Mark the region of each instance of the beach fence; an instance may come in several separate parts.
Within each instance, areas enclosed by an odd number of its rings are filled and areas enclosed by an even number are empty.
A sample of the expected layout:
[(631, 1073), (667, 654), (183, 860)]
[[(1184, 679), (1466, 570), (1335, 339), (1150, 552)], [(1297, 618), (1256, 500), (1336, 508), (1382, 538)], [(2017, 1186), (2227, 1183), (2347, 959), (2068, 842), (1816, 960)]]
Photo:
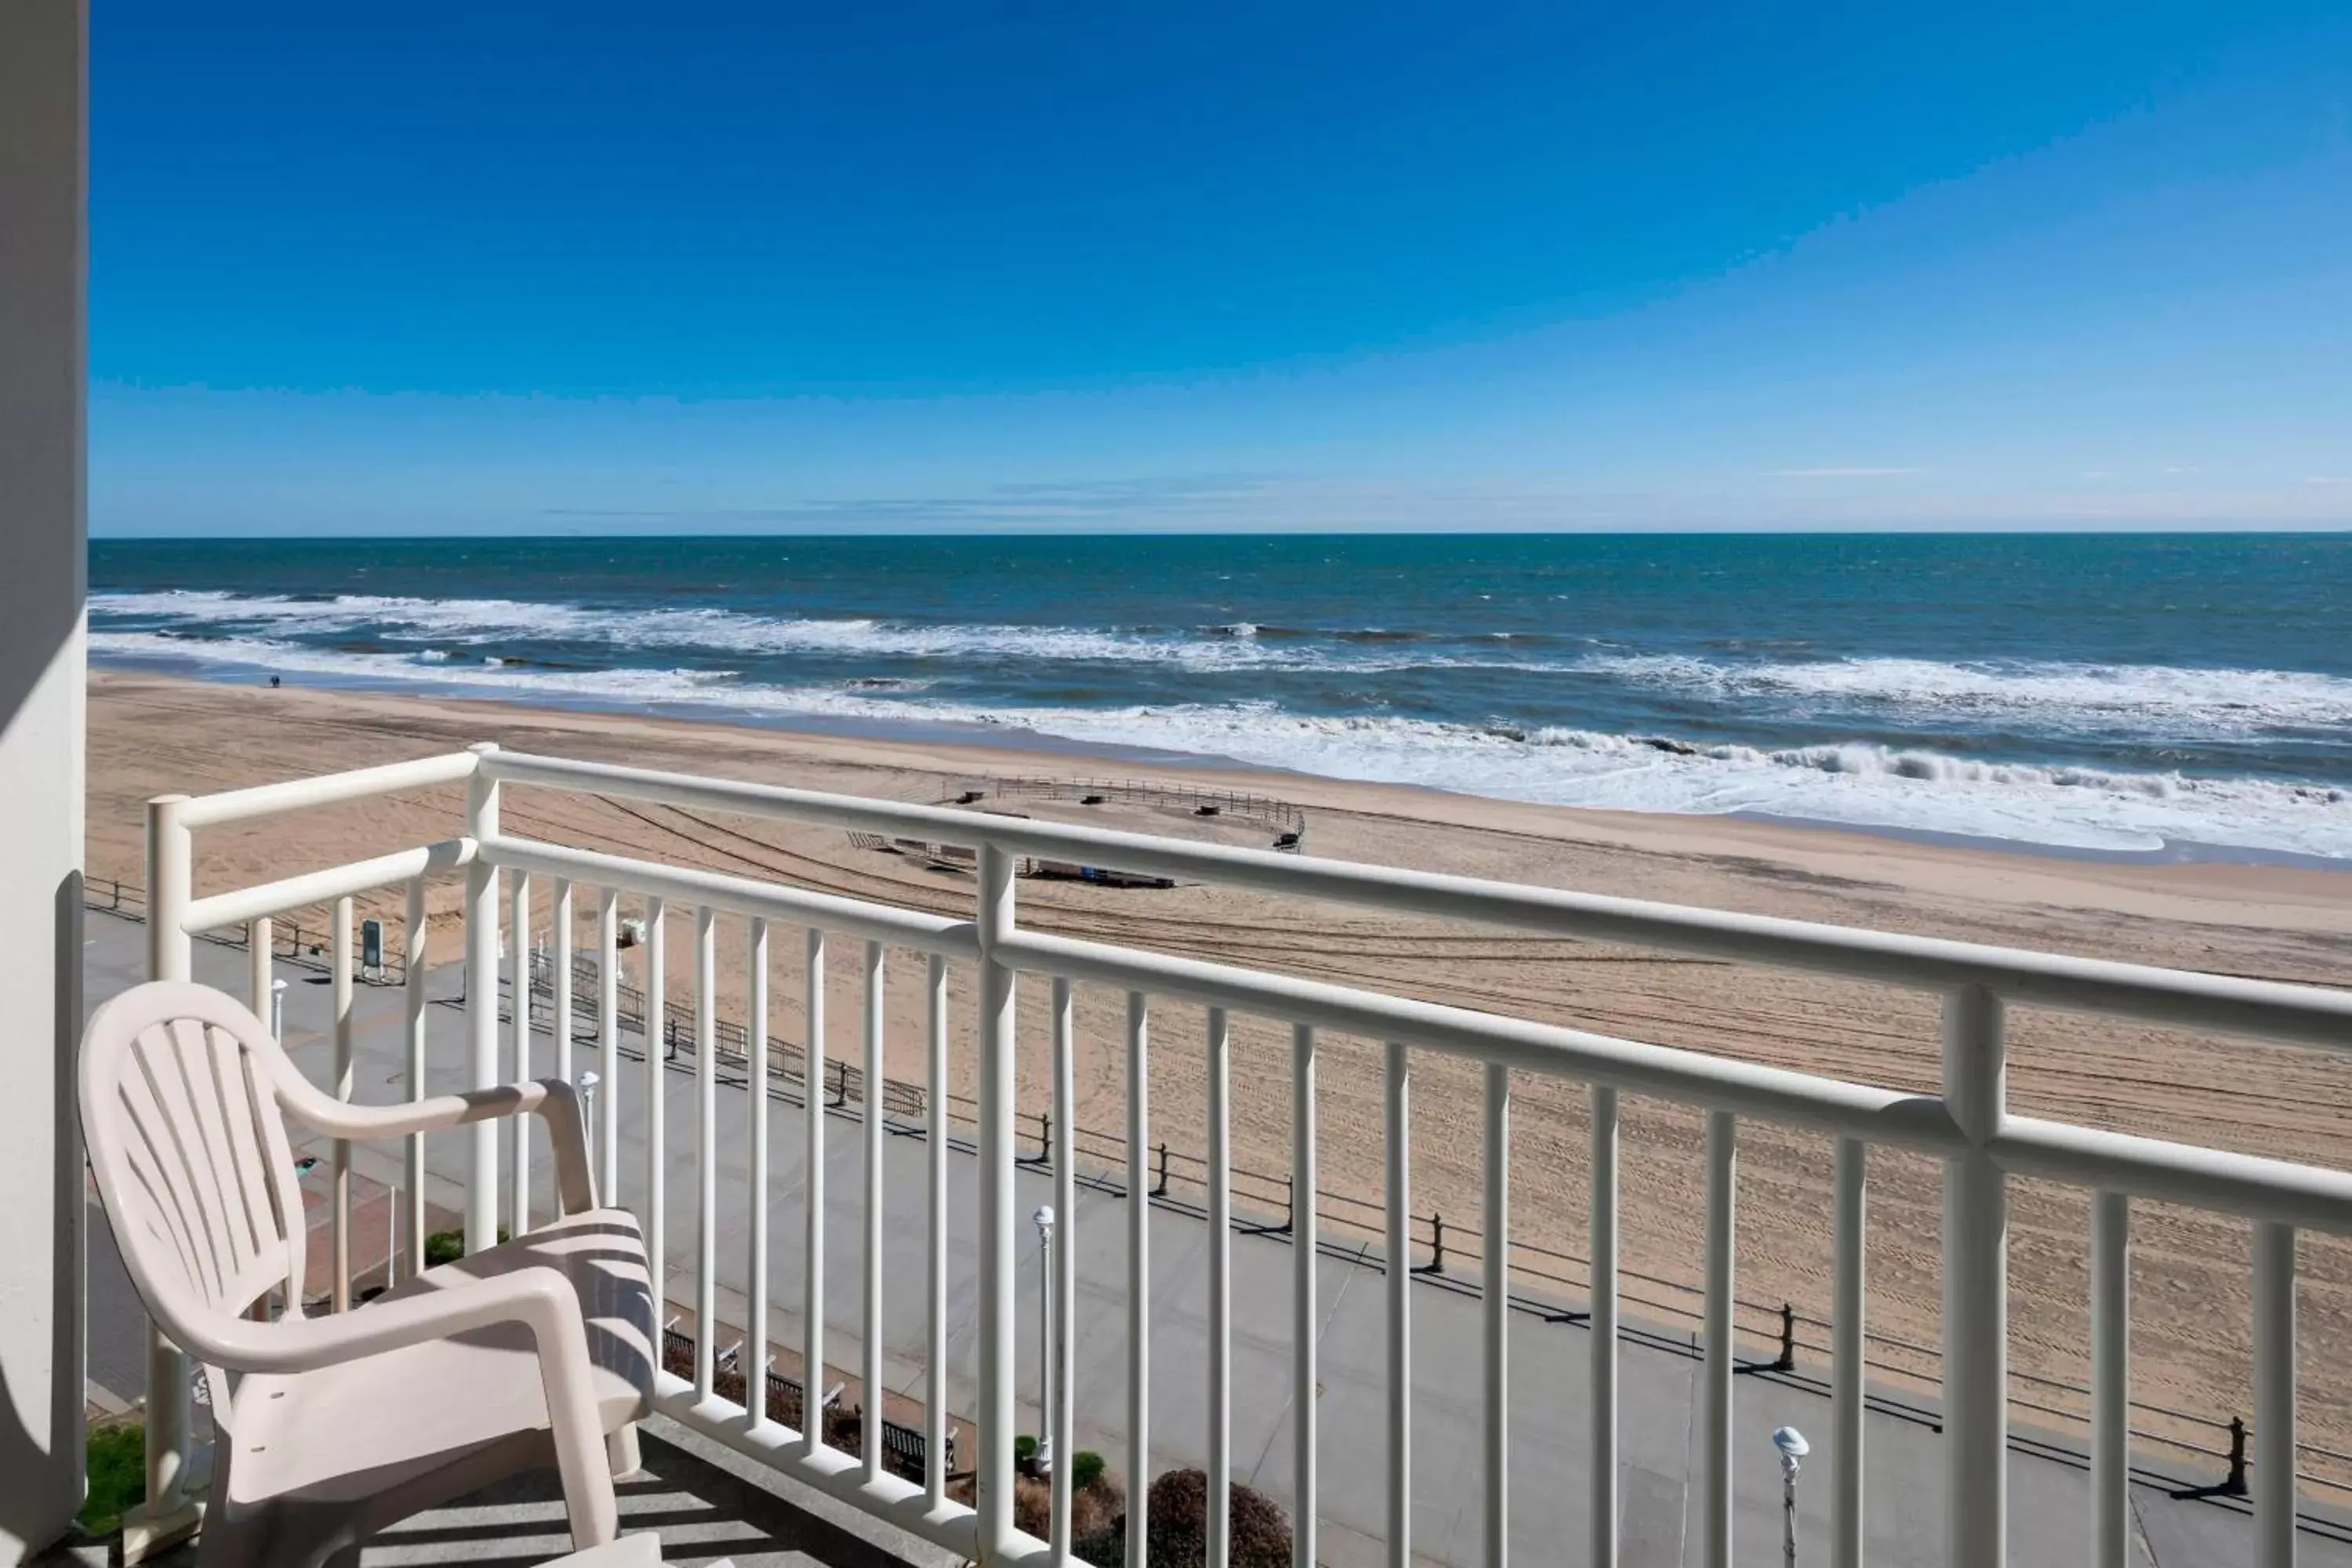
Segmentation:
[[(1045, 1539), (1014, 1526), (1018, 1227), (1013, 1175), (1026, 1153), (1014, 1099), (1014, 978), (1036, 975), (1052, 985), (1052, 1122), (1045, 1130), (1058, 1212), (1071, 1212), (1076, 1179), (1074, 992), (1097, 986), (1125, 1000), (1125, 1189), (1142, 1194), (1153, 1184), (1149, 1094), (1155, 997), (1203, 1006), (1207, 1561), (1226, 1561), (1233, 1470), (1231, 1020), (1236, 1013), (1276, 1022), (1291, 1033), (1292, 1168), (1299, 1191), (1317, 1192), (1318, 1043), (1327, 1036), (1381, 1043), (1386, 1555), (1409, 1561), (1413, 1536), (1411, 1142), (1415, 1058), (1427, 1052), (1478, 1066), (1483, 1089), (1476, 1519), (1490, 1561), (1506, 1555), (1512, 1430), (1509, 1141), (1514, 1082), (1531, 1075), (1578, 1084), (1589, 1096), (1587, 1515), (1597, 1565), (1619, 1562), (1619, 1095), (1688, 1107), (1705, 1131), (1695, 1560), (1730, 1568), (1734, 1414), (1740, 1366), (1734, 1220), (1743, 1121), (1801, 1128), (1833, 1141), (1828, 1553), (1835, 1565), (1862, 1563), (1866, 1455), (1864, 1216), (1874, 1148), (1931, 1157), (1941, 1173), (1940, 1449), (1950, 1568), (1995, 1568), (2005, 1561), (2011, 1383), (2007, 1371), (2009, 1183), (2027, 1176), (2092, 1194), (2088, 1523), (2099, 1568), (2130, 1559), (2132, 1439), (2129, 1261), (2133, 1205), (2183, 1205), (2243, 1227), (2251, 1247), (2252, 1399), (2243, 1470), (2258, 1568), (2289, 1568), (2300, 1523), (2295, 1242), (2301, 1230), (2352, 1235), (2352, 1173), (2011, 1113), (2006, 1090), (2006, 1009), (2040, 1007), (2343, 1050), (2352, 1038), (2352, 994), (2285, 984), (1131, 835), (1097, 828), (475, 747), (470, 751), (199, 798), (149, 803), (149, 972), (185, 980), (196, 934), (246, 927), (256, 1002), (266, 1004), (276, 915), (331, 901), (339, 995), (352, 984), (351, 900), (379, 889), (404, 889), (414, 953), (427, 939), (425, 889), (436, 878), (462, 876), (468, 971), (499, 970), (501, 930), (531, 931), (535, 886), (551, 901), (555, 1066), (572, 1076), (575, 919), (583, 894), (593, 901), (603, 1191), (617, 1191), (617, 1100), (638, 1095), (645, 1130), (642, 1211), (656, 1300), (667, 1300), (667, 1189), (674, 1175), (694, 1184), (691, 1373), (656, 1373), (656, 1403), (712, 1438), (971, 1560), (1068, 1559), (1072, 1521), (1068, 1468), (1056, 1468)], [(767, 1039), (772, 927), (802, 933), (809, 1085), (824, 1085), (825, 979), (837, 953), (863, 974), (862, 1049), (866, 1083), (882, 1082), (888, 956), (917, 964), (927, 993), (924, 1478), (886, 1470), (881, 1409), (869, 1400), (856, 1456), (836, 1448), (816, 1417), (804, 1434), (718, 1394), (717, 942), (721, 923), (748, 945), (748, 1038)], [(1941, 1000), (1942, 1076), (1938, 1093), (1918, 1094), (1198, 958), (1024, 928), (1018, 920), (1014, 865), (1022, 858), (1099, 861), (1263, 894), (1792, 969), (1933, 994)], [(975, 904), (968, 919), (518, 836), (504, 830), (503, 802), (538, 790), (659, 803), (947, 844), (971, 850)], [(381, 857), (195, 897), (194, 835), (225, 823), (464, 781), (467, 805), (451, 837)], [(972, 973), (978, 1003), (976, 1289), (962, 1303), (977, 1353), (972, 1504), (946, 1496), (947, 998), (951, 966)], [(634, 1087), (624, 1081), (617, 998), (618, 905), (638, 900), (649, 927), (676, 911), (691, 931), (691, 1102), (697, 1111), (686, 1146), (666, 1149), (667, 1052), (647, 1048)], [(1318, 1561), (1320, 1203), (1294, 1214), (1293, 1561)], [(805, 1231), (799, 1247), (803, 1366), (824, 1366), (827, 1207), (823, 1198), (833, 1111), (806, 1092)], [(150, 1357), (149, 1506), (161, 1514), (182, 1507), (191, 1432), (185, 1358), (162, 1341)], [(1151, 1475), (1149, 1205), (1129, 1204), (1127, 1473)], [(856, 1128), (865, 1199), (860, 1384), (882, 1387), (884, 1115)], [(466, 1002), (466, 1071), (493, 1087), (500, 1072), (501, 1012), (527, 1075), (532, 1048), (528, 1000), (502, 1010), (496, 988), (472, 986)], [(467, 1144), (465, 1230), (469, 1251), (493, 1244), (501, 1219), (500, 1150), (488, 1122)], [(742, 1365), (764, 1366), (770, 1237), (763, 1218), (732, 1241), (748, 1250)], [(1072, 1339), (1050, 1347), (1057, 1395), (1039, 1425), (1057, 1451), (1073, 1451)], [(647, 943), (642, 1039), (667, 1039), (667, 951)], [(409, 1084), (425, 1081), (424, 962), (406, 969)], [(1051, 1288), (1066, 1326), (1073, 1317), (1076, 1275), (1068, 1246), (1055, 1248)], [(529, 1141), (517, 1141), (514, 1221), (530, 1221)], [(754, 1133), (748, 1194), (768, 1190), (765, 1137)], [(768, 1093), (769, 1051), (747, 1055), (751, 1096)], [(347, 1082), (349, 1010), (340, 1008), (334, 1065)], [(1129, 1511), (1129, 1562), (1144, 1551), (1145, 1510)]]

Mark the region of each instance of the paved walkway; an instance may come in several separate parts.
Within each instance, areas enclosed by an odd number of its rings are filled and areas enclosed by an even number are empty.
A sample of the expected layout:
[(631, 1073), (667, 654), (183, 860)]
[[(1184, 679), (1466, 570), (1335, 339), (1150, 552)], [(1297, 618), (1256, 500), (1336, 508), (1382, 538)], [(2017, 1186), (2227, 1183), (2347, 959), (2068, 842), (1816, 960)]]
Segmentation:
[[(1323, 1561), (1339, 1568), (1379, 1563), (1384, 1501), (1384, 1303), (1379, 1259), (1335, 1247), (1319, 1259)], [(1478, 1560), (1480, 1329), (1477, 1296), (1451, 1281), (1423, 1281), (1413, 1297), (1413, 1534), (1416, 1555), (1436, 1563)], [(1512, 1550), (1521, 1563), (1577, 1562), (1586, 1537), (1585, 1329), (1515, 1312), (1512, 1335)], [(1630, 1336), (1621, 1357), (1623, 1563), (1630, 1568), (1674, 1568), (1697, 1559), (1698, 1367), (1679, 1328)], [(1237, 1235), (1233, 1245), (1234, 1475), (1286, 1505), (1293, 1495), (1289, 1343), (1291, 1246), (1283, 1237)], [(1200, 1463), (1204, 1454), (1205, 1229), (1194, 1215), (1161, 1205), (1152, 1211), (1152, 1468)], [(1735, 1534), (1739, 1563), (1778, 1562), (1780, 1488), (1769, 1433), (1791, 1423), (1813, 1435), (1816, 1457), (1801, 1494), (1802, 1561), (1826, 1561), (1828, 1404), (1815, 1377), (1741, 1376), (1736, 1400)], [(1082, 1444), (1125, 1469), (1125, 1196), (1081, 1185), (1073, 1224), (1080, 1268), (1076, 1398)], [(1937, 1563), (1944, 1502), (1939, 1436), (1916, 1418), (1875, 1411), (1868, 1417), (1868, 1559), (1875, 1565)], [(921, 1394), (925, 1146), (919, 1138), (892, 1137), (886, 1151), (885, 1374), (893, 1391)], [(2010, 1460), (2011, 1562), (2073, 1567), (2088, 1558), (2087, 1477), (2079, 1457), (2028, 1442)], [(2139, 1560), (2160, 1568), (2218, 1568), (2252, 1562), (2252, 1529), (2242, 1502), (2173, 1499), (2168, 1490), (2212, 1477), (2148, 1473), (2134, 1492)], [(858, 1363), (862, 1126), (836, 1113), (828, 1129), (827, 1359), (838, 1370)], [(788, 1349), (800, 1344), (803, 1111), (770, 1102), (772, 1178), (764, 1206), (772, 1244), (772, 1341)], [(741, 1322), (749, 1229), (747, 1094), (719, 1089), (720, 1316)], [(951, 1412), (972, 1405), (975, 1183), (971, 1155), (956, 1152), (950, 1173), (950, 1342)], [(666, 1074), (667, 1222), (671, 1299), (688, 1298), (696, 1243), (693, 1080)], [(403, 1058), (400, 993), (362, 986), (357, 1004), (360, 1099), (395, 1098)], [(289, 1048), (320, 1078), (326, 1070), (329, 989), (322, 977), (283, 964)], [(89, 920), (89, 997), (101, 1001), (138, 974), (144, 931), (132, 923), (97, 914)], [(621, 1203), (644, 1205), (645, 1064), (626, 1061), (621, 1075)], [(430, 1090), (457, 1087), (465, 1054), (460, 1010), (431, 1008)], [(2352, 1533), (2338, 1514), (2316, 1508), (2300, 1540), (2305, 1563), (2352, 1566)], [(1021, 1388), (1034, 1390), (1037, 1258), (1034, 1231), (1022, 1226)], [(431, 1202), (456, 1210), (466, 1152), (457, 1136), (428, 1140)], [(196, 977), (243, 994), (243, 952), (198, 944)], [(362, 1148), (354, 1168), (377, 1180), (397, 1174), (397, 1150)], [(1024, 1169), (1015, 1201), (1021, 1213), (1051, 1199), (1049, 1178)], [(535, 1069), (551, 1070), (552, 1043), (534, 1046)]]

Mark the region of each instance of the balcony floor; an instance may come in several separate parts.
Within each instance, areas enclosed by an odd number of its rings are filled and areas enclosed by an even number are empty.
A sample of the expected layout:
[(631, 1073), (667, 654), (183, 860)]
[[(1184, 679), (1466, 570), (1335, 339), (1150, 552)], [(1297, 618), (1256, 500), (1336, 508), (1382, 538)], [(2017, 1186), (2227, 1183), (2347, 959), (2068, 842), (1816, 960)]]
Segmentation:
[[(645, 1425), (642, 1445), (643, 1471), (618, 1488), (623, 1532), (656, 1531), (662, 1539), (667, 1564), (699, 1565), (728, 1558), (740, 1568), (951, 1568), (955, 1557), (741, 1458), (657, 1415)], [(481, 1568), (534, 1568), (571, 1550), (556, 1478), (550, 1471), (483, 1491), (459, 1503), (413, 1518), (341, 1561), (357, 1568), (412, 1568), (425, 1564), (464, 1563)], [(198, 1556), (194, 1543), (152, 1560), (162, 1568), (194, 1568)]]

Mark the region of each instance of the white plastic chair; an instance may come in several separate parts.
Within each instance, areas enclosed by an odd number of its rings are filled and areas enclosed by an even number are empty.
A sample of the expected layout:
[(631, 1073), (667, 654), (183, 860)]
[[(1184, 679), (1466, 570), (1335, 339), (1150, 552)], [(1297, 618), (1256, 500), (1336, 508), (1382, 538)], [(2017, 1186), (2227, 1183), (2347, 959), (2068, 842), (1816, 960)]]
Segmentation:
[[(79, 1074), (80, 1111), (89, 1160), (129, 1274), (161, 1331), (204, 1364), (217, 1438), (202, 1544), (204, 1563), (314, 1563), (404, 1518), (529, 1468), (559, 1467), (575, 1548), (602, 1547), (617, 1535), (613, 1467), (635, 1468), (635, 1422), (647, 1411), (654, 1372), (654, 1319), (641, 1231), (626, 1211), (596, 1207), (577, 1101), (569, 1085), (551, 1079), (381, 1107), (343, 1104), (310, 1084), (252, 1012), (222, 993), (184, 982), (150, 982), (98, 1010), (85, 1035)], [(338, 1139), (389, 1138), (530, 1112), (545, 1120), (553, 1147), (562, 1217), (550, 1226), (414, 1278), (366, 1305), (338, 1316), (303, 1317), (301, 1304), (307, 1228), (282, 1112)], [(271, 1322), (246, 1316), (279, 1289), (285, 1315)]]

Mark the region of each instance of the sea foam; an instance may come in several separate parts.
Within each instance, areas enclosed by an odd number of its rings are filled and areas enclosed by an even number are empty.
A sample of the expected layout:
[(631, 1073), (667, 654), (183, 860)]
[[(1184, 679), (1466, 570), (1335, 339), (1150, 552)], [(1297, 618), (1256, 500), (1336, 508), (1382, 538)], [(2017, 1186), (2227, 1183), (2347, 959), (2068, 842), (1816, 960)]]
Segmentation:
[[(2180, 841), (2352, 860), (2352, 801), (2341, 788), (2267, 779), (2232, 779), (1991, 761), (1933, 751), (1848, 743), (1769, 748), (1559, 727), (1524, 729), (1373, 714), (1318, 715), (1288, 711), (1270, 701), (1087, 706), (974, 704), (849, 681), (797, 685), (746, 678), (735, 668), (624, 667), (569, 669), (432, 660), (429, 653), (352, 652), (248, 633), (194, 637), (148, 631), (95, 631), (91, 647), (100, 657), (216, 673), (231, 670), (298, 674), (383, 688), (415, 687), (603, 707), (654, 707), (719, 717), (778, 721), (817, 716), (883, 725), (1008, 727), (1087, 745), (1192, 753), (1298, 772), (1568, 805), (1695, 814), (1750, 813), (1858, 826), (1966, 835), (2082, 849), (2147, 852)], [(2311, 699), (2329, 677), (2282, 682)]]

